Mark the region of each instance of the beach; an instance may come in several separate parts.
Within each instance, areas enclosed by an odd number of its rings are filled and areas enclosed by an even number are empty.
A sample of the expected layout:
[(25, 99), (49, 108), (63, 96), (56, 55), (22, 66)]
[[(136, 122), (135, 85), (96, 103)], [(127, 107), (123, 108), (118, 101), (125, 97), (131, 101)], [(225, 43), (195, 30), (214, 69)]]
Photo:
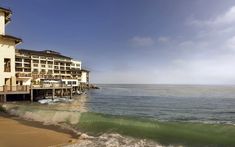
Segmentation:
[(45, 147), (49, 146), (58, 145), (68, 144), (70, 142), (69, 141), (73, 140), (75, 136), (72, 133), (62, 129), (57, 128), (59, 127), (48, 125), (44, 125), (40, 123), (36, 122), (23, 120), (16, 117), (10, 116), (6, 114), (2, 113), (0, 113), (0, 146), (5, 147), (17, 147), (15, 146), (24, 147)]

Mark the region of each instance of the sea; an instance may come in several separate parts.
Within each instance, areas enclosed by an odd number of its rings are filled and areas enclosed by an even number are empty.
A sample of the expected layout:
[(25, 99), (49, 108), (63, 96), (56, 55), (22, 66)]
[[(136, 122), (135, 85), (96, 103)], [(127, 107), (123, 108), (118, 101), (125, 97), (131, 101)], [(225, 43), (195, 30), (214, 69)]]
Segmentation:
[(97, 85), (100, 89), (89, 90), (87, 96), (86, 106), (90, 112), (100, 113), (105, 114), (123, 116), (131, 116), (141, 118), (145, 118), (152, 119), (160, 121), (174, 121), (193, 122), (212, 123), (231, 124), (235, 124), (235, 86), (227, 85), (158, 85), (136, 84), (101, 84)]

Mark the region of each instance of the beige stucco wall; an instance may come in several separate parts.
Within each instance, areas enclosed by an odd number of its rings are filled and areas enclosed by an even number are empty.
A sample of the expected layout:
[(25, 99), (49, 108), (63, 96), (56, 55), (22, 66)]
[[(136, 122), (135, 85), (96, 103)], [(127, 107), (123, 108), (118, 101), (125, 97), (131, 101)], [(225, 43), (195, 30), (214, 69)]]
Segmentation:
[(0, 33), (1, 35), (5, 35), (5, 13), (4, 12), (0, 12)]
[[(15, 45), (14, 41), (12, 41), (0, 39), (0, 86), (3, 86), (5, 83), (5, 78), (9, 78), (16, 77), (15, 76)], [(11, 72), (4, 72), (4, 58), (10, 58), (11, 60)], [(13, 78), (12, 83), (13, 81), (12, 85), (15, 86), (15, 82), (14, 78)]]
[(82, 71), (81, 78), (81, 82), (83, 83), (87, 83), (88, 82), (87, 79), (87, 75), (88, 77), (87, 72)]
[[(80, 69), (81, 71), (81, 63), (82, 65), (81, 61), (73, 60), (72, 60), (71, 68)], [(79, 65), (79, 66), (78, 67), (78, 65)]]

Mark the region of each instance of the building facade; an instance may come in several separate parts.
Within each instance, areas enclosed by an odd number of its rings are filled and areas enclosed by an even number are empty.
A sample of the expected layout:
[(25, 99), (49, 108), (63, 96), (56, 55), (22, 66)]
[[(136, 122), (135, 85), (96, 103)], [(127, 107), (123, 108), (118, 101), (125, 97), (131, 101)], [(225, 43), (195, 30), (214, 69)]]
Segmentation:
[(15, 46), (22, 42), (23, 41), (19, 38), (8, 35), (5, 34), (5, 29), (6, 25), (10, 22), (11, 19), (10, 18), (12, 13), (11, 10), (3, 8), (0, 7), (0, 91), (4, 90), (3, 89), (4, 84), (5, 85), (11, 88), (16, 86), (15, 67)]
[(79, 86), (80, 82), (88, 82), (85, 80), (80, 80), (85, 77), (82, 73), (81, 66), (81, 61), (77, 61), (72, 59), (72, 58), (62, 55), (60, 53), (50, 50), (38, 51), (22, 49), (16, 49), (15, 59), (16, 81), (17, 85), (40, 85), (45, 81), (49, 82), (53, 82), (57, 81), (63, 83), (63, 84), (76, 87)]

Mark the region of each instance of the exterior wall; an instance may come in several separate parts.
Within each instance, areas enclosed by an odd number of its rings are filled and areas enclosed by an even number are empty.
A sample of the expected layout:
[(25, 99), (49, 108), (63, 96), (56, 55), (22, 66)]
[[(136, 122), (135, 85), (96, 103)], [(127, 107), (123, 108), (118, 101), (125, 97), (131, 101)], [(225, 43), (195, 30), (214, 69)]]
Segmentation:
[[(11, 81), (11, 85), (14, 86), (15, 86), (16, 82), (15, 84), (15, 45), (14, 41), (12, 41), (0, 39), (0, 78), (1, 76), (0, 81), (0, 86), (3, 86), (5, 83), (5, 78), (12, 78)], [(4, 58), (9, 58), (11, 61), (11, 72), (4, 72)]]
[(27, 79), (17, 79), (17, 85), (20, 85), (22, 81), (22, 85), (27, 85), (27, 86), (31, 85), (31, 78)]
[(79, 84), (78, 80), (74, 79), (62, 79), (62, 82), (67, 85), (70, 86), (70, 85), (75, 86), (79, 86)]
[(90, 81), (87, 80), (88, 76), (88, 73), (84, 71), (82, 71), (81, 76), (81, 83), (88, 83)]
[[(36, 70), (37, 68), (38, 72), (37, 74), (40, 74), (42, 71), (43, 70), (45, 71), (45, 75), (49, 75), (48, 71), (52, 71), (52, 73), (50, 73), (51, 76), (60, 76), (69, 77), (70, 75), (70, 64), (71, 60), (67, 59), (54, 58), (50, 57), (34, 55), (32, 55), (31, 58), (32, 59), (31, 66), (31, 72), (33, 72), (35, 68)], [(48, 64), (48, 62), (51, 62), (51, 64)], [(34, 63), (36, 61), (39, 63)], [(42, 62), (46, 62), (47, 63), (42, 63)]]
[[(16, 71), (18, 79), (18, 81), (23, 81), (23, 85), (27, 84), (31, 84), (32, 83), (21, 79), (26, 79), (27, 76), (34, 83), (41, 83), (35, 81), (40, 81), (43, 79), (47, 80), (46, 79), (50, 80), (54, 79), (58, 79), (62, 80), (65, 84), (69, 85), (71, 85), (67, 83), (74, 82), (76, 82), (76, 84), (72, 84), (74, 86), (79, 86), (80, 82), (87, 83), (88, 83), (89, 74), (85, 71), (83, 71), (83, 75), (82, 76), (81, 67), (81, 61), (79, 61), (58, 57), (52, 57), (49, 55), (32, 54), (28, 54), (23, 52), (19, 52), (17, 49), (16, 54), (16, 60), (17, 58), (16, 65)], [(25, 68), (24, 66), (26, 58), (31, 60), (30, 65), (30, 72), (25, 72)], [(38, 72), (34, 73), (34, 69), (37, 69)], [(44, 72), (46, 73), (42, 73), (42, 70), (46, 71)], [(48, 71), (52, 71), (49, 74)]]
[(4, 12), (0, 12), (0, 33), (1, 35), (5, 35), (5, 13)]
[(71, 68), (78, 69), (82, 70), (81, 69), (81, 61), (72, 60)]

